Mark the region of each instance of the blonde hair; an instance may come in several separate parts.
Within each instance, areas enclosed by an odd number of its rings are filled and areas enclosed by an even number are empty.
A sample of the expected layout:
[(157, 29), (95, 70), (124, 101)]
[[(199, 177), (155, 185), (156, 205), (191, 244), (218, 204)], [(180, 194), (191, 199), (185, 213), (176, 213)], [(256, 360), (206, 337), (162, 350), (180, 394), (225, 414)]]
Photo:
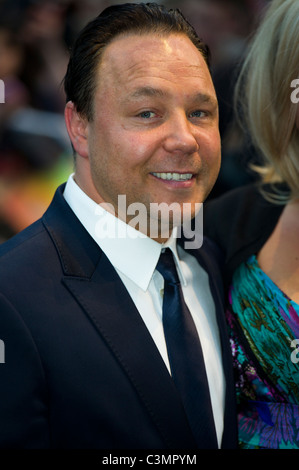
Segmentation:
[[(290, 190), (289, 198), (299, 197), (299, 131), (296, 125), (296, 115), (298, 104), (291, 102), (291, 82), (299, 77), (299, 0), (273, 0), (266, 12), (256, 32), (238, 79), (236, 89), (236, 103), (238, 110), (241, 103), (242, 117), (254, 144), (261, 154), (263, 159), (263, 164), (253, 167), (261, 176), (262, 183), (286, 182)], [(273, 195), (273, 199), (285, 201), (285, 194)]]

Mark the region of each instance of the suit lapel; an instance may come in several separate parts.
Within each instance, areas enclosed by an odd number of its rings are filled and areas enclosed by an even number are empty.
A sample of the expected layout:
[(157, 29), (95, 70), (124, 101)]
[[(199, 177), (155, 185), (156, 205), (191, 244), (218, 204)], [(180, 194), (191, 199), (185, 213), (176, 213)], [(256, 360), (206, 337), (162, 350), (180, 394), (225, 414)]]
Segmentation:
[(122, 282), (108, 259), (89, 235), (68, 206), (62, 195), (63, 187), (58, 189), (51, 205), (43, 218), (43, 222), (57, 248), (64, 273), (63, 282), (90, 319), (107, 346), (112, 352), (135, 389), (141, 401), (151, 417), (167, 447), (172, 448), (195, 448), (196, 446), (184, 413), (179, 397), (163, 361), (143, 321)]

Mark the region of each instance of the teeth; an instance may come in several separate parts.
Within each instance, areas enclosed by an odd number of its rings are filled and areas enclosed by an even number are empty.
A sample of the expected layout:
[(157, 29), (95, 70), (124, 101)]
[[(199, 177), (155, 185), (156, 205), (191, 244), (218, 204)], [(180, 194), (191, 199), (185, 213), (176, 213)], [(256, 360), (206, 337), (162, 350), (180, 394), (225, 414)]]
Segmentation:
[(193, 177), (192, 173), (183, 173), (185, 174), (179, 173), (154, 173), (152, 174), (158, 178), (165, 180), (184, 181), (189, 180)]

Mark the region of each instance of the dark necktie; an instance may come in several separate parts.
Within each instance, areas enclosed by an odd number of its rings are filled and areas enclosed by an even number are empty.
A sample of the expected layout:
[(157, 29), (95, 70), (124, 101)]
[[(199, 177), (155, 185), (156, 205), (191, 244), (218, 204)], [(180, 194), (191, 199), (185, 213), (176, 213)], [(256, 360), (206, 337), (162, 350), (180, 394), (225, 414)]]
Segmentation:
[(210, 396), (201, 345), (195, 325), (189, 310), (185, 303), (173, 256), (169, 248), (161, 255), (156, 268), (162, 275), (164, 279), (163, 315), (162, 316), (164, 332), (172, 376), (175, 384), (180, 394), (187, 417), (198, 447), (205, 449), (218, 448)]

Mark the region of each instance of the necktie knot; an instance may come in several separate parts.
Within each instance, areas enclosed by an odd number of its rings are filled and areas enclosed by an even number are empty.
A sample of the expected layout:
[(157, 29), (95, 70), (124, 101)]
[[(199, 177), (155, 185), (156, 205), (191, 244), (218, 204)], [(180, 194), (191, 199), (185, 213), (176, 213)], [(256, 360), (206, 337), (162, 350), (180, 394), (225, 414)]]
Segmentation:
[(156, 268), (160, 273), (163, 276), (164, 280), (170, 284), (180, 284), (179, 278), (178, 275), (175, 264), (174, 258), (172, 252), (169, 248), (166, 248), (164, 252), (161, 252), (161, 254), (157, 265)]

